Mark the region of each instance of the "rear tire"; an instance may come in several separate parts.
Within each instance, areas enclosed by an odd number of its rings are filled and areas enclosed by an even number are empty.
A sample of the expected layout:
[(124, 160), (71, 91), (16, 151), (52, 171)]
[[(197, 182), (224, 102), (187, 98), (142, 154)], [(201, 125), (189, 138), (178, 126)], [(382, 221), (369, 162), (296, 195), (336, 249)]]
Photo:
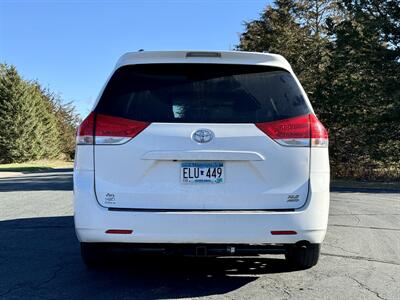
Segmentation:
[(86, 243), (82, 242), (80, 243), (81, 255), (82, 259), (85, 264), (88, 268), (94, 268), (99, 267), (105, 263), (107, 258), (106, 255), (106, 249), (103, 244), (95, 243)]
[(288, 248), (285, 256), (286, 259), (289, 264), (296, 269), (301, 270), (307, 269), (317, 264), (319, 258), (320, 252), (320, 244), (304, 244), (302, 245), (295, 245)]

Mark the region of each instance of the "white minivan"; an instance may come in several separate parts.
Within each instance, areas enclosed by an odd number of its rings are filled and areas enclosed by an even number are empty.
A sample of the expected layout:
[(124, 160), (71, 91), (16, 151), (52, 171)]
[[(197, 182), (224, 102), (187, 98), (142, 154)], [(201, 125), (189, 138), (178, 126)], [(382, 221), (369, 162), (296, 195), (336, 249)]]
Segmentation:
[(90, 113), (78, 128), (74, 176), (74, 190), (75, 226), (83, 260), (90, 267), (105, 261), (114, 248), (126, 248), (133, 253), (154, 252), (201, 256), (250, 255), (269, 253), (284, 254), (290, 264), (299, 269), (309, 268), (317, 263), (328, 220), (330, 179), (327, 131), (317, 118), (305, 93), (289, 64), (281, 55), (232, 51), (172, 51), (152, 52), (144, 51), (122, 55)]

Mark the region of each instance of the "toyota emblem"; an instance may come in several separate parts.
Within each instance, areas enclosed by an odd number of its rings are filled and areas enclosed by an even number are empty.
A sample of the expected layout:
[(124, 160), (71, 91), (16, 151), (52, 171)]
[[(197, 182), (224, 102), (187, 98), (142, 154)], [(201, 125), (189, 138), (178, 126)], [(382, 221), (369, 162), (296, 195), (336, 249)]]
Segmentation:
[(207, 129), (199, 129), (192, 133), (192, 139), (198, 143), (205, 143), (209, 142), (214, 138), (214, 134), (211, 130)]

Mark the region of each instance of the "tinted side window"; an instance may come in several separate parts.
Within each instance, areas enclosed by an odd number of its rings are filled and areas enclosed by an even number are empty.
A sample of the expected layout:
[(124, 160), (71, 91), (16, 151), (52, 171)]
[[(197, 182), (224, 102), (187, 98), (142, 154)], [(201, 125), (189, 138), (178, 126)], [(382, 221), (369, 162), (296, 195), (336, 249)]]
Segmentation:
[(288, 71), (261, 66), (207, 64), (149, 64), (122, 67), (116, 71), (110, 80), (95, 110), (100, 113), (142, 121), (155, 122), (194, 123), (247, 123), (264, 122), (293, 117), (309, 113), (309, 110), (294, 79)]

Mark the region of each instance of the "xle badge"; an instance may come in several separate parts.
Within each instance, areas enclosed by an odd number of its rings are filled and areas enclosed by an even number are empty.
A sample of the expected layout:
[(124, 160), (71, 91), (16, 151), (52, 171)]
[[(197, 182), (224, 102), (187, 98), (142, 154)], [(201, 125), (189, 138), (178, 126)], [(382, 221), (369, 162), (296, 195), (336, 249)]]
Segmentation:
[(291, 194), (293, 195), (288, 195), (287, 202), (295, 202), (299, 201), (299, 195), (297, 194)]

